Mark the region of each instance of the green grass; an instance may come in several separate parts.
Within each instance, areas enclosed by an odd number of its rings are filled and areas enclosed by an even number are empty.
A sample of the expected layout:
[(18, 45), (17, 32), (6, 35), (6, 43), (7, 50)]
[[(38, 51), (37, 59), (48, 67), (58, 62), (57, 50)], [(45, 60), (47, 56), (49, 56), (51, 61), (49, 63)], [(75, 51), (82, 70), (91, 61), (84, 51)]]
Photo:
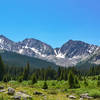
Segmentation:
[[(83, 81), (80, 81), (80, 88), (74, 89), (68, 89), (68, 82), (66, 81), (49, 80), (47, 81), (48, 87), (48, 89), (47, 90), (43, 90), (42, 88), (44, 83), (44, 81), (39, 81), (35, 84), (33, 85), (32, 86), (31, 81), (24, 81), (21, 83), (20, 83), (16, 81), (11, 81), (6, 84), (7, 83), (0, 82), (0, 85), (3, 85), (5, 88), (6, 89), (9, 87), (11, 87), (15, 89), (17, 91), (15, 92), (21, 91), (25, 92), (25, 93), (30, 95), (31, 97), (32, 95), (33, 100), (69, 100), (67, 96), (65, 95), (74, 95), (78, 98), (75, 100), (79, 100), (80, 94), (87, 93), (89, 93), (89, 95), (97, 99), (94, 100), (100, 100), (100, 87), (97, 86), (97, 80), (92, 80), (92, 79), (90, 76), (87, 80), (88, 86), (85, 86)], [(2, 93), (0, 93), (0, 100), (11, 100), (11, 98), (8, 94)], [(44, 96), (37, 96), (32, 94), (36, 91), (40, 92), (44, 94)]]
[(100, 90), (98, 90), (94, 89), (90, 91), (89, 95), (95, 98), (100, 98)]

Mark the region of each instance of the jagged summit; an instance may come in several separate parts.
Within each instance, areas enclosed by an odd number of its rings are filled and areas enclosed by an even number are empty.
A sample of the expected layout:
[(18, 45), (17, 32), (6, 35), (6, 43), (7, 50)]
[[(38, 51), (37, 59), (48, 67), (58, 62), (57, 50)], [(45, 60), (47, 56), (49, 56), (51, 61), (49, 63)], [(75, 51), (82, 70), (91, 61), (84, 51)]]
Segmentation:
[(57, 65), (66, 66), (70, 66), (75, 65), (79, 62), (85, 59), (86, 59), (92, 55), (96, 54), (99, 50), (100, 52), (100, 47), (95, 45), (91, 45), (87, 43), (80, 41), (74, 40), (70, 40), (64, 44), (59, 48), (56, 48), (54, 49), (49, 45), (39, 40), (32, 38), (28, 38), (20, 42), (17, 42), (17, 43), (9, 39), (2, 35), (0, 35), (0, 49), (12, 52), (15, 52), (20, 54), (29, 56), (38, 58), (52, 62), (56, 63)]

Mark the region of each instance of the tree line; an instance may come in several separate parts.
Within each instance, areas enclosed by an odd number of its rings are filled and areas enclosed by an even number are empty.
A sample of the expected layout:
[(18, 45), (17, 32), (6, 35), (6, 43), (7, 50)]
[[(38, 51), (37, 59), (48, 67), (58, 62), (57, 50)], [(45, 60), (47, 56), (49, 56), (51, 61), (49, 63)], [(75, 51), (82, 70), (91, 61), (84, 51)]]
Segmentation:
[[(85, 80), (85, 77), (90, 76), (99, 75), (100, 73), (100, 65), (89, 68), (91, 69), (87, 72), (85, 72), (77, 69), (77, 67), (70, 67), (66, 68), (62, 67), (58, 67), (58, 69), (55, 69), (51, 67), (50, 66), (46, 68), (42, 68), (36, 69), (31, 68), (29, 63), (28, 61), (25, 67), (17, 67), (6, 65), (4, 63), (1, 56), (0, 57), (0, 81), (9, 82), (7, 81), (13, 80), (21, 82), (24, 81), (32, 80), (32, 84), (36, 83), (39, 80), (45, 80), (43, 81), (50, 80), (56, 80), (60, 81), (63, 80), (67, 81), (67, 79), (70, 86), (70, 88), (72, 88), (79, 87), (79, 83), (78, 81), (83, 79), (83, 76)], [(86, 81), (85, 82), (86, 84)]]

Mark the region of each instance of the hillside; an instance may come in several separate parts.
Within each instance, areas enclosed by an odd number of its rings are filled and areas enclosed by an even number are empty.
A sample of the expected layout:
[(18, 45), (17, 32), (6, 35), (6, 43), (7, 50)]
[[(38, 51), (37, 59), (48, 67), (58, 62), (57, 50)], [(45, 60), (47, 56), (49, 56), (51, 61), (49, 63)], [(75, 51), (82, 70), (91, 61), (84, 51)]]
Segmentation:
[(22, 55), (12, 52), (10, 52), (2, 50), (0, 52), (0, 56), (1, 55), (3, 60), (5, 64), (8, 64), (12, 66), (18, 66), (18, 67), (22, 66), (22, 67), (26, 65), (27, 62), (29, 62), (31, 67), (34, 68), (45, 68), (49, 66), (53, 67), (54, 68), (58, 67), (54, 64), (43, 60), (32, 57)]

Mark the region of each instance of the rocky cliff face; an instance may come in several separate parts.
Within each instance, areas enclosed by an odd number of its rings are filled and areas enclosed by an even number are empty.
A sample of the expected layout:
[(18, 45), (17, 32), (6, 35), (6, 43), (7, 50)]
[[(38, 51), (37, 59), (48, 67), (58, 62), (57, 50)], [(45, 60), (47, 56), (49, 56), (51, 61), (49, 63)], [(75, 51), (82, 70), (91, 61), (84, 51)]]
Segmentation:
[[(100, 47), (95, 45), (91, 45), (81, 41), (76, 41), (70, 40), (63, 45), (62, 44), (61, 48), (56, 48), (54, 49), (49, 45), (38, 40), (32, 38), (23, 40), (23, 41), (15, 43), (15, 42), (10, 40), (4, 36), (2, 35), (0, 35), (0, 49), (7, 50), (7, 51), (16, 52), (20, 54), (29, 56), (38, 58), (52, 62), (56, 63), (57, 65), (66, 66), (71, 66), (75, 65), (79, 62), (83, 60), (85, 60), (93, 55), (98, 54), (99, 50), (100, 52)], [(99, 58), (100, 58), (97, 57), (95, 58), (98, 58), (98, 59), (92, 61), (94, 61), (95, 64)]]

